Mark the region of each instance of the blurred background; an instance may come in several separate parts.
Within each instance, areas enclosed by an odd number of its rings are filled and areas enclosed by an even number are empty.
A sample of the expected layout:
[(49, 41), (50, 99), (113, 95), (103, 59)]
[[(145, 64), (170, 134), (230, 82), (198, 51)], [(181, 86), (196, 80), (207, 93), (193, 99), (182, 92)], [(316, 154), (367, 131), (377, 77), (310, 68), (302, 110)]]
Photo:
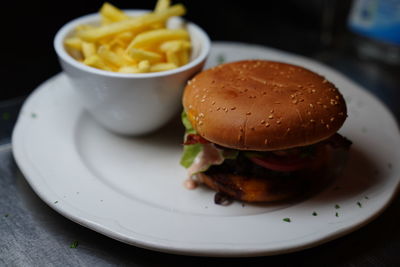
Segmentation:
[[(392, 110), (396, 115), (400, 115), (396, 108), (399, 84), (398, 79), (400, 56), (399, 39), (397, 44), (369, 37), (359, 29), (354, 31), (358, 27), (349, 27), (349, 22), (369, 27), (376, 18), (377, 11), (383, 11), (384, 18), (397, 15), (397, 29), (391, 29), (400, 40), (399, 26), (400, 0), (313, 0), (303, 1), (297, 0), (263, 1), (250, 0), (244, 1), (176, 0), (171, 3), (182, 3), (188, 8), (185, 18), (195, 22), (207, 31), (213, 41), (235, 41), (263, 45), (311, 57), (327, 64), (344, 73), (379, 96)], [(75, 0), (63, 1), (45, 0), (27, 1), (2, 1), (2, 15), (0, 19), (3, 30), (0, 45), (2, 55), (0, 69), (2, 80), (0, 95), (0, 114), (7, 123), (17, 116), (17, 109), (9, 110), (8, 106), (20, 103), (42, 82), (61, 71), (53, 47), (52, 41), (57, 30), (68, 21), (85, 14), (97, 12), (104, 2), (100, 0)], [(110, 3), (122, 9), (153, 9), (157, 0), (137, 0), (133, 1), (111, 0)], [(11, 131), (11, 122), (7, 132)]]
[[(270, 1), (260, 1), (252, 0), (242, 1), (180, 0), (172, 3), (183, 3), (187, 8), (186, 18), (195, 22), (205, 29), (213, 40), (235, 41), (258, 44), (276, 48), (312, 57), (318, 57), (323, 53), (337, 51), (344, 52), (351, 49), (351, 35), (347, 26), (347, 18), (352, 2), (348, 0), (335, 1), (321, 0), (310, 0), (306, 1), (294, 0)], [(76, 0), (62, 1), (38, 0), (36, 1), (3, 1), (2, 6), (1, 26), (3, 24), (2, 42), (0, 42), (2, 54), (1, 75), (3, 82), (0, 99), (8, 99), (27, 95), (42, 82), (59, 72), (60, 68), (51, 43), (57, 30), (64, 24), (70, 20), (89, 13), (97, 12), (104, 1), (98, 0), (92, 0), (80, 1)], [(132, 1), (112, 0), (109, 2), (122, 9), (151, 9), (155, 6), (156, 0), (138, 0)]]

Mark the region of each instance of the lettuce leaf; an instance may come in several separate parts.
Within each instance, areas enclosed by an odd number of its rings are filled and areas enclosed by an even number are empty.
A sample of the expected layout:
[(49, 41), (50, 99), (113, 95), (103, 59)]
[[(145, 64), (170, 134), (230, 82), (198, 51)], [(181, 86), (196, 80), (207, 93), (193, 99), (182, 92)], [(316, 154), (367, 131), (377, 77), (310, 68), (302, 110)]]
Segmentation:
[[(189, 145), (184, 145), (183, 152), (181, 158), (180, 163), (183, 167), (188, 168), (192, 165), (199, 153), (203, 151), (203, 145), (199, 143), (195, 144)], [(196, 132), (189, 120), (187, 115), (184, 110), (181, 115), (182, 122), (185, 128), (185, 139), (188, 134), (196, 134)], [(220, 149), (221, 156), (225, 159), (236, 159), (239, 153), (239, 150), (229, 149)], [(200, 172), (206, 171), (212, 164), (204, 167)], [(222, 164), (222, 162), (218, 164)]]
[[(195, 144), (191, 145), (184, 145), (183, 152), (182, 156), (181, 157), (180, 163), (183, 167), (188, 168), (191, 166), (195, 159), (197, 155), (201, 152), (203, 148), (201, 144)], [(185, 128), (185, 134), (184, 139), (186, 139), (186, 135), (189, 134), (195, 134), (196, 132), (188, 118), (187, 114), (186, 113), (184, 109), (181, 114), (182, 125), (183, 124)]]
[(193, 127), (191, 123), (188, 118), (187, 114), (184, 109), (181, 114), (182, 125), (183, 124), (185, 128), (186, 129), (185, 134), (196, 133), (196, 132)]
[(183, 167), (188, 168), (192, 165), (194, 161), (197, 156), (203, 149), (202, 145), (200, 144), (195, 144), (191, 145), (184, 145), (183, 152), (182, 156), (181, 157), (180, 163)]

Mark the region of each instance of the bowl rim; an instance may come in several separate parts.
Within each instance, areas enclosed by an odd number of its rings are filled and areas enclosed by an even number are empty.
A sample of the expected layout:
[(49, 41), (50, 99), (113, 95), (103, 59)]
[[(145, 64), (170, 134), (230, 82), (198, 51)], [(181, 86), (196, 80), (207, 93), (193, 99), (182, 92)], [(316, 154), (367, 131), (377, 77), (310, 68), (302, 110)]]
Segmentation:
[[(196, 35), (199, 36), (202, 42), (202, 48), (199, 55), (195, 59), (184, 65), (174, 69), (165, 71), (142, 73), (125, 73), (113, 72), (99, 69), (88, 66), (78, 61), (68, 54), (63, 44), (66, 36), (77, 26), (81, 24), (98, 21), (100, 16), (99, 13), (93, 13), (84, 15), (71, 20), (62, 26), (57, 32), (53, 41), (53, 46), (58, 57), (74, 67), (83, 71), (102, 76), (125, 78), (147, 78), (168, 76), (172, 74), (183, 72), (196, 66), (206, 59), (210, 52), (211, 46), (211, 41), (207, 33), (199, 26), (191, 21), (187, 21), (183, 18), (180, 18), (185, 21), (187, 26), (188, 27), (192, 28)], [(151, 10), (135, 9), (128, 9), (123, 11), (131, 15), (137, 15), (151, 12)]]

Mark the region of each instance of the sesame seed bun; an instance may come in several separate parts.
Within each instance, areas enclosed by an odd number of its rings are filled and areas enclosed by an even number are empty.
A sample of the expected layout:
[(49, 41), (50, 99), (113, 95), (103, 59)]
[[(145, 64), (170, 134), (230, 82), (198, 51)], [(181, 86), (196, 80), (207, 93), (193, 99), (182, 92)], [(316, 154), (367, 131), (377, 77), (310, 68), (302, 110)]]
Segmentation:
[(302, 146), (310, 145), (326, 139), (338, 131), (347, 117), (346, 106), (343, 97), (335, 86), (323, 77), (311, 71), (301, 67), (284, 63), (260, 60), (247, 60), (223, 64), (200, 73), (188, 82), (183, 94), (183, 105), (190, 121), (197, 132), (206, 139), (219, 145), (235, 149), (266, 151), (279, 150)]

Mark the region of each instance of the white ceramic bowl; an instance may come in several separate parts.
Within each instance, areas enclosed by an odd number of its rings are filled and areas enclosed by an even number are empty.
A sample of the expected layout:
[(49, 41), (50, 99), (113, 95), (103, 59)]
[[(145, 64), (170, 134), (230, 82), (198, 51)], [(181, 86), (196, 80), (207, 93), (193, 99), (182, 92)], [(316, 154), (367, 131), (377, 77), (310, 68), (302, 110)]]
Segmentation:
[[(140, 135), (156, 130), (170, 120), (181, 108), (181, 94), (187, 80), (202, 69), (210, 50), (210, 40), (205, 31), (193, 23), (187, 22), (186, 26), (191, 38), (192, 46), (191, 58), (189, 63), (173, 70), (151, 73), (129, 74), (105, 71), (87, 66), (77, 61), (68, 54), (64, 47), (64, 39), (72, 35), (76, 26), (83, 24), (95, 24), (99, 22), (99, 14), (91, 14), (73, 20), (62, 27), (55, 36), (54, 47), (63, 70), (67, 75), (73, 87), (80, 96), (82, 104), (101, 125), (113, 132), (128, 135)], [(175, 17), (169, 20), (168, 26), (173, 28), (182, 23), (182, 19)], [(142, 10), (125, 11), (132, 16), (147, 12)]]

